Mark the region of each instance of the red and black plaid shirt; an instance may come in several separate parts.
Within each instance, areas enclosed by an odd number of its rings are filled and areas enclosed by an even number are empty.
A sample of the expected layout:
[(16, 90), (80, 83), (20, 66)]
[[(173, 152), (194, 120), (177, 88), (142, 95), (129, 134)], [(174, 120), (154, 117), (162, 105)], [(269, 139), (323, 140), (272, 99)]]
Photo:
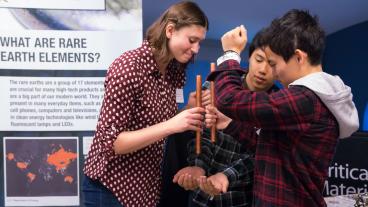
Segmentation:
[[(335, 118), (318, 97), (308, 88), (300, 86), (294, 86), (269, 94), (265, 92), (253, 92), (243, 89), (239, 74), (240, 67), (239, 63), (233, 60), (228, 60), (221, 64), (216, 71), (209, 76), (208, 80), (215, 80), (216, 102), (218, 109), (235, 121), (231, 123), (226, 131), (228, 133), (238, 133), (238, 138), (246, 143), (251, 143), (251, 147), (255, 148), (254, 197), (254, 206), (286, 206), (301, 207), (326, 206), (322, 193), (325, 181), (327, 177), (329, 164), (332, 160), (338, 140), (338, 124)], [(249, 133), (249, 127), (256, 127), (262, 129), (258, 138)]]

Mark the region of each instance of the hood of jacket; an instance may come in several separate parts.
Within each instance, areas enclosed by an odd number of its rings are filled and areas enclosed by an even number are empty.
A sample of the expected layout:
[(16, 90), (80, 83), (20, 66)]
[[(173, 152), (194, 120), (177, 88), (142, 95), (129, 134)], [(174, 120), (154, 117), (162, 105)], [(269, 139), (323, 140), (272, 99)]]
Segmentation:
[(331, 112), (335, 117), (338, 122), (339, 126), (339, 138), (344, 138), (349, 137), (353, 133), (358, 130), (359, 126), (359, 121), (358, 114), (357, 110), (353, 101), (353, 95), (349, 86), (345, 85), (343, 81), (338, 76), (334, 76), (324, 72), (317, 72), (308, 75), (292, 82), (289, 86), (294, 85), (304, 86), (308, 88), (314, 92), (321, 100)]

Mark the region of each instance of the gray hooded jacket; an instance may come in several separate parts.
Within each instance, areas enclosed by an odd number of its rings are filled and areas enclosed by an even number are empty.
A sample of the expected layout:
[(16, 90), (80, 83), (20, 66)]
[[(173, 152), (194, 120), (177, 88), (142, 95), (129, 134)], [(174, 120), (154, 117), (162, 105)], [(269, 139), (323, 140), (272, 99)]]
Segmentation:
[(335, 117), (338, 122), (339, 126), (339, 138), (344, 138), (349, 137), (353, 133), (359, 128), (359, 121), (358, 114), (357, 110), (353, 101), (353, 96), (351, 92), (351, 88), (343, 83), (343, 82), (338, 76), (334, 76), (323, 72), (317, 72), (308, 75), (293, 82), (289, 85), (297, 85), (304, 86), (308, 88), (314, 92), (321, 100), (331, 112)]

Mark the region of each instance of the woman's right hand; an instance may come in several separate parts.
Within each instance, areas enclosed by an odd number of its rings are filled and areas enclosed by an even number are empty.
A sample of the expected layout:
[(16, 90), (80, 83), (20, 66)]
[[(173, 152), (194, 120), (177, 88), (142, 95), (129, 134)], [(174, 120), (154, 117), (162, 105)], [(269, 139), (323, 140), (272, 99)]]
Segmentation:
[(204, 119), (204, 115), (205, 109), (201, 107), (196, 107), (188, 109), (187, 109), (181, 112), (166, 122), (168, 127), (168, 128), (172, 130), (172, 133), (178, 133), (183, 132), (189, 130), (194, 130), (192, 131), (200, 130), (203, 128), (202, 127)]

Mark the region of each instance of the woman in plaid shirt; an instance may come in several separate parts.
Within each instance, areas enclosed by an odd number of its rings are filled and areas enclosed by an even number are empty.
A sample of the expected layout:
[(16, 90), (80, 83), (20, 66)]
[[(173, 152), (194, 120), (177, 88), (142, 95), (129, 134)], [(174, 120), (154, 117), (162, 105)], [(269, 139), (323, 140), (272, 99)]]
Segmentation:
[[(222, 38), (223, 50), (232, 53), (225, 58), (221, 58), (222, 62), (215, 72), (209, 76), (208, 80), (215, 80), (216, 104), (219, 110), (234, 120), (226, 128), (225, 132), (239, 135), (234, 137), (256, 141), (253, 199), (253, 205), (258, 207), (281, 206), (303, 207), (326, 206), (322, 193), (325, 181), (328, 174), (328, 168), (333, 157), (339, 138), (349, 137), (359, 126), (357, 111), (352, 99), (351, 89), (337, 76), (333, 76), (322, 71), (322, 57), (324, 46), (324, 33), (318, 22), (316, 17), (312, 17), (307, 11), (291, 10), (282, 17), (274, 20), (266, 30), (265, 51), (268, 61), (276, 76), (285, 88), (271, 94), (250, 91), (241, 87), (242, 84), (239, 80), (240, 65), (237, 59), (244, 48), (247, 40), (247, 35), (244, 26), (237, 27), (225, 34)], [(207, 127), (216, 123), (216, 109), (212, 107), (207, 107), (206, 119)], [(262, 128), (260, 135), (252, 137), (249, 133), (248, 127), (257, 127)], [(221, 126), (222, 120), (220, 116), (216, 125)]]
[[(188, 206), (250, 206), (252, 202), (252, 190), (254, 162), (253, 156), (252, 143), (247, 143), (247, 149), (236, 140), (229, 135), (218, 130), (216, 137), (217, 137), (216, 143), (212, 143), (209, 138), (210, 134), (209, 130), (205, 129), (202, 135), (201, 146), (201, 154), (197, 156), (195, 152), (195, 143), (194, 138), (188, 145), (189, 156), (188, 159), (189, 166), (182, 169), (175, 175), (174, 181), (184, 188), (194, 190)], [(267, 65), (267, 60), (264, 52), (262, 48), (262, 37), (263, 31), (260, 31), (254, 38), (249, 50), (249, 70), (242, 71), (243, 75), (242, 77), (243, 87), (247, 88), (253, 91), (264, 91), (271, 92), (278, 89), (273, 85), (274, 78), (271, 70)], [(257, 129), (252, 129), (252, 133), (256, 133)]]

